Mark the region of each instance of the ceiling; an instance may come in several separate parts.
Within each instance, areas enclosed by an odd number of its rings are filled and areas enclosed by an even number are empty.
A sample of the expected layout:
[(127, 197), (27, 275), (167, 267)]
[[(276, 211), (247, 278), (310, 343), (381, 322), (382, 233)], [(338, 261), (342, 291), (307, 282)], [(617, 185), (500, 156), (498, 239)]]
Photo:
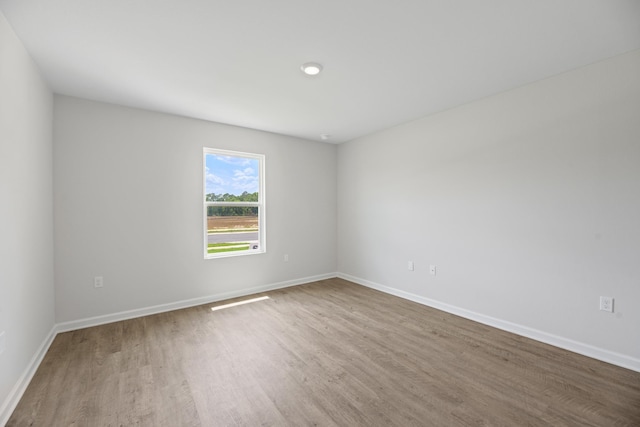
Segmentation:
[[(258, 129), (319, 141), (321, 133), (333, 135), (327, 142), (339, 143), (617, 55), (640, 47), (640, 0), (270, 0), (0, 0), (0, 8), (56, 93)], [(302, 62), (319, 61), (325, 68), (319, 76), (309, 78), (300, 72)]]

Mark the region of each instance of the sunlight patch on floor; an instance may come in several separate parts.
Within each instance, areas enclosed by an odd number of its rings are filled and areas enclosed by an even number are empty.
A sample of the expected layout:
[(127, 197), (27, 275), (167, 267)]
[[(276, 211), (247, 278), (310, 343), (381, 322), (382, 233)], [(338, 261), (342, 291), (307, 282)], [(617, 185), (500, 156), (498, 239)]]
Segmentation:
[(269, 299), (269, 297), (267, 296), (262, 296), (264, 297), (260, 297), (251, 299), (223, 305), (212, 307), (211, 308), (212, 311), (215, 311), (223, 309), (241, 305), (252, 303)]

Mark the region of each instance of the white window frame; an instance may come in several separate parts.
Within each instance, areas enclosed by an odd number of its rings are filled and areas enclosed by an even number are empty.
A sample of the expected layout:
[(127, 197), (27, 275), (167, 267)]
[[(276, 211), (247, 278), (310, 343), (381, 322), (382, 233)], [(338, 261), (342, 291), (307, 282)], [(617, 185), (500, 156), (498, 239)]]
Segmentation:
[[(203, 147), (203, 165), (202, 169), (203, 177), (202, 183), (203, 183), (202, 197), (203, 203), (203, 237), (204, 259), (212, 259), (259, 254), (266, 253), (266, 211), (265, 207), (266, 203), (265, 182), (265, 155), (261, 154), (241, 152), (235, 151)], [(210, 202), (206, 201), (206, 158), (207, 154), (248, 158), (258, 160), (259, 168), (258, 176), (259, 178), (258, 202)], [(258, 208), (258, 249), (252, 249), (240, 251), (227, 252), (208, 254), (208, 227), (207, 208), (210, 206), (225, 207), (244, 207), (249, 206)]]

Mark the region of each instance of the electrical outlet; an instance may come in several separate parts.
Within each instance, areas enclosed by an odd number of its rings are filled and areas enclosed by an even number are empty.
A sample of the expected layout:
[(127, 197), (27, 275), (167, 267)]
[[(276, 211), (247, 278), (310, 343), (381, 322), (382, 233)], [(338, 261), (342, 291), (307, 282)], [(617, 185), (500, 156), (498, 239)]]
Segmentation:
[(435, 276), (436, 274), (436, 266), (434, 265), (430, 265), (430, 269), (429, 271), (430, 275), (431, 275)]
[(98, 276), (94, 277), (94, 286), (95, 288), (99, 288), (103, 287), (104, 282), (103, 281), (103, 277), (101, 276)]
[(0, 354), (2, 354), (5, 350), (6, 346), (5, 331), (1, 331), (3, 332), (0, 332)]
[(601, 296), (600, 299), (600, 310), (608, 312), (613, 313), (614, 309), (614, 298)]
[(288, 254), (284, 254), (284, 262), (288, 262), (289, 260), (289, 256)]
[(414, 265), (413, 261), (408, 261), (407, 267), (409, 271), (414, 271)]

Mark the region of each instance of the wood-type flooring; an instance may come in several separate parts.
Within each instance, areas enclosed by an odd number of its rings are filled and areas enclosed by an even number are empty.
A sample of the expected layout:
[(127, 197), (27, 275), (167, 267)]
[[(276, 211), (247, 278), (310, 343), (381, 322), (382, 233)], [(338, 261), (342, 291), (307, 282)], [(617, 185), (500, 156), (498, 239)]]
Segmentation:
[[(330, 279), (276, 291), (59, 334), (53, 342), (7, 426), (477, 426), (640, 426), (640, 373), (617, 367), (338, 279)], [(214, 311), (210, 308), (261, 296), (270, 298)]]

